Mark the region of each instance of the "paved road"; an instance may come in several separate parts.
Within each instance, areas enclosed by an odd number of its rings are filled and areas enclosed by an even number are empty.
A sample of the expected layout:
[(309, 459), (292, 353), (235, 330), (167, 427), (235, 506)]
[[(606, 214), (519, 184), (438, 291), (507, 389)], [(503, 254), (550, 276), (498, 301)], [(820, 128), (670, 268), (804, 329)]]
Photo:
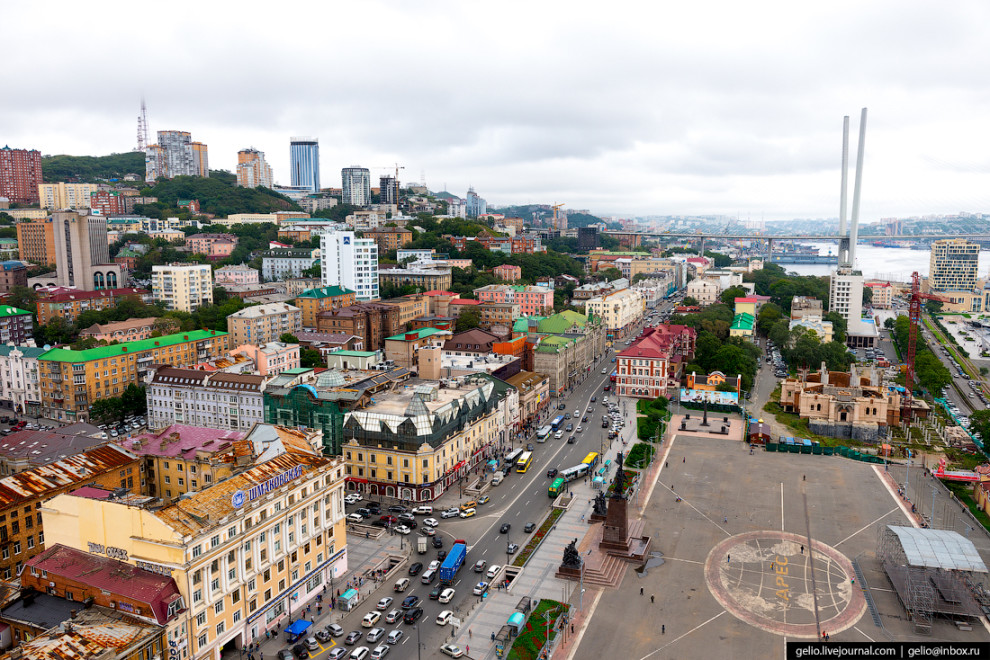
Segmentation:
[[(429, 593), (436, 584), (423, 584), (417, 576), (405, 593), (393, 593), (394, 578), (364, 599), (365, 605), (348, 615), (341, 624), (346, 631), (361, 630), (360, 620), (383, 597), (418, 596), (425, 611), (418, 631), (424, 657), (432, 657), (453, 630), (433, 623), (442, 610), (467, 611), (476, 598), (471, 589), (483, 577), (473, 572), (472, 567), (478, 560), (485, 560), (489, 569), (493, 564), (504, 565), (511, 557), (505, 553), (509, 542), (524, 547), (530, 535), (523, 532), (526, 522), (541, 523), (552, 501), (547, 492), (549, 481), (545, 474), (550, 467), (560, 469), (579, 464), (588, 453), (608, 446), (607, 431), (601, 427), (602, 406), (603, 388), (612, 369), (614, 352), (594, 364), (586, 379), (562, 399), (566, 408), (549, 410), (550, 415), (569, 413), (573, 416), (576, 410), (588, 415), (588, 422), (567, 420), (583, 427), (574, 444), (551, 438), (546, 443), (535, 443), (533, 466), (525, 474), (511, 473), (501, 485), (490, 490), (488, 503), (479, 507), (475, 518), (441, 520), (436, 534), (444, 539), (444, 548), (448, 550), (454, 538), (468, 540), (468, 555), (455, 583), (456, 597), (447, 605), (428, 599)], [(416, 627), (404, 624), (386, 625), (378, 623), (388, 631), (398, 628), (405, 631), (406, 641), (392, 649), (390, 658), (416, 658)], [(435, 513), (448, 506), (457, 506), (470, 498), (453, 489), (434, 502)], [(411, 554), (410, 562), (421, 561), (425, 564), (436, 558), (436, 551), (432, 549), (424, 555)], [(626, 404), (629, 419), (635, 415), (634, 403)], [(500, 534), (500, 525), (509, 523), (511, 528), (508, 534)], [(623, 340), (615, 347), (620, 350), (626, 346)], [(413, 543), (416, 539), (415, 532), (407, 537)]]

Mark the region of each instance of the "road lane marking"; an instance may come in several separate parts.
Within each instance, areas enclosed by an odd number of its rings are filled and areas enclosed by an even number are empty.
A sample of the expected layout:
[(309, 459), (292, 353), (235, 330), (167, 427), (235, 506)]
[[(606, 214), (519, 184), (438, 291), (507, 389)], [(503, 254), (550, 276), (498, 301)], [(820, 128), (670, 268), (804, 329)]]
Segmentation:
[(837, 547), (854, 536), (867, 529), (887, 516), (894, 512), (899, 510), (899, 507), (894, 507), (894, 508), (874, 520), (848, 536), (837, 543), (833, 544), (832, 547)]

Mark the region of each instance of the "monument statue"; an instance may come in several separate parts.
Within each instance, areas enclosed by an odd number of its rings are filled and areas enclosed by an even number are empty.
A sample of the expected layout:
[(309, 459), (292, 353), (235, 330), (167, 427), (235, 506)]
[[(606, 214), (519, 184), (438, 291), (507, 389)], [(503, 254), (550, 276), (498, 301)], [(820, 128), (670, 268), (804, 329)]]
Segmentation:
[(582, 562), (579, 552), (576, 547), (577, 539), (574, 539), (570, 544), (565, 547), (564, 552), (561, 568), (569, 568), (580, 569)]
[(607, 504), (606, 499), (603, 492), (599, 492), (596, 496), (594, 500), (593, 507), (593, 511), (595, 515), (605, 516), (607, 513)]
[(623, 453), (619, 452), (617, 458), (617, 470), (613, 481), (611, 499), (625, 499), (624, 490), (626, 480), (624, 471), (622, 467), (624, 458)]

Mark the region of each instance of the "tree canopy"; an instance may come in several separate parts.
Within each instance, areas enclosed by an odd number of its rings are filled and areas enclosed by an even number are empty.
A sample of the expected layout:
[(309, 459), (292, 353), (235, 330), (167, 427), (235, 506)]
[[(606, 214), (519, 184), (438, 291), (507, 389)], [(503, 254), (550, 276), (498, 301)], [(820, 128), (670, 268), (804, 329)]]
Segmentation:
[(136, 205), (134, 211), (153, 217), (165, 217), (164, 213), (173, 215), (178, 214), (177, 201), (181, 199), (191, 199), (198, 200), (202, 212), (224, 217), (240, 213), (267, 213), (286, 210), (301, 210), (298, 206), (288, 198), (265, 187), (249, 188), (240, 187), (219, 172), (217, 177), (179, 176), (172, 179), (159, 179), (152, 187), (142, 189), (142, 195), (158, 197), (158, 202), (154, 204)]
[(42, 157), (42, 171), (44, 181), (50, 183), (71, 180), (77, 180), (83, 182), (96, 182), (101, 180), (120, 179), (125, 175), (130, 173), (143, 175), (145, 171), (145, 154), (141, 152), (128, 152), (103, 156), (46, 155)]

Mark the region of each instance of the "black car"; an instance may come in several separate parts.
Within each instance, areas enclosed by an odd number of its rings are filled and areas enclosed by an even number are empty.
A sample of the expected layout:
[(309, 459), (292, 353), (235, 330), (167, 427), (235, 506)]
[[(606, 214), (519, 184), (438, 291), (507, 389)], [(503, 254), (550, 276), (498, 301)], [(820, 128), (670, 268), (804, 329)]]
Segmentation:
[(399, 514), (408, 512), (408, 510), (405, 506), (399, 505), (393, 505), (388, 508), (389, 513), (395, 513)]
[(424, 565), (420, 562), (416, 562), (411, 564), (408, 570), (409, 576), (414, 576), (418, 574), (422, 569)]
[(406, 597), (402, 602), (400, 607), (404, 610), (408, 610), (417, 606), (420, 601), (420, 597), (413, 595)]
[(277, 656), (279, 660), (295, 660), (291, 649), (283, 649), (278, 652)]
[(607, 419), (603, 419), (602, 424), (602, 428), (608, 428), (609, 425)]
[(369, 518), (374, 513), (367, 508), (360, 508), (353, 512), (365, 518)]
[(576, 440), (575, 435), (574, 437), (573, 435), (569, 437), (567, 441), (568, 444), (574, 444)]
[(409, 624), (415, 623), (418, 619), (422, 617), (423, 613), (423, 609), (418, 607), (408, 610), (403, 617), (404, 623)]
[(368, 510), (377, 515), (381, 515), (381, 507), (379, 503), (373, 502), (368, 502), (365, 506)]
[(554, 478), (558, 474), (558, 470), (556, 468), (548, 470), (547, 475), (548, 478)]
[(299, 660), (307, 660), (310, 656), (309, 652), (306, 647), (302, 644), (297, 644), (292, 649), (294, 656)]
[(439, 549), (443, 547), (443, 541), (441, 537), (434, 537), (432, 542), (433, 546), (435, 549)]
[[(439, 550), (437, 554), (437, 560), (442, 562), (446, 557), (448, 553), (444, 550)], [(440, 539), (439, 538), (435, 538), (435, 541)]]
[(500, 533), (504, 534), (509, 532), (511, 527), (512, 526), (508, 523), (503, 523), (500, 528)]
[(583, 415), (582, 421), (583, 423), (587, 423), (589, 420), (588, 416), (586, 414), (584, 417)]
[(591, 402), (596, 402), (597, 398), (598, 397), (594, 396), (591, 398)]
[(529, 533), (533, 531), (536, 527), (535, 523), (531, 522), (528, 522), (524, 527), (524, 532)]
[(442, 590), (447, 588), (441, 585), (438, 585), (432, 589), (429, 594), (429, 599), (433, 600), (437, 600)]
[(349, 645), (353, 645), (361, 639), (363, 635), (363, 631), (351, 631), (345, 638), (345, 644)]
[(532, 443), (528, 443), (527, 446), (527, 451), (534, 451), (534, 446)]

